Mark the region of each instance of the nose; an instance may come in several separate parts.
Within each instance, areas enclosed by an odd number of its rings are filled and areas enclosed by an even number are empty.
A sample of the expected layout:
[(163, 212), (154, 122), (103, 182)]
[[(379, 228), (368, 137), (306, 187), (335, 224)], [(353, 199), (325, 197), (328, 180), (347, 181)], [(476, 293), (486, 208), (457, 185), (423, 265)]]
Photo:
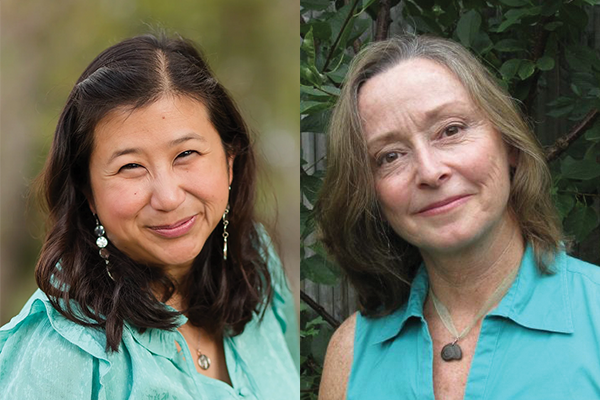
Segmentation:
[(451, 174), (451, 169), (443, 160), (433, 147), (428, 146), (417, 151), (416, 152), (416, 176), (418, 188), (436, 188), (448, 180)]
[(162, 173), (154, 179), (152, 194), (150, 202), (151, 206), (156, 210), (168, 212), (176, 209), (185, 201), (185, 192), (175, 174)]

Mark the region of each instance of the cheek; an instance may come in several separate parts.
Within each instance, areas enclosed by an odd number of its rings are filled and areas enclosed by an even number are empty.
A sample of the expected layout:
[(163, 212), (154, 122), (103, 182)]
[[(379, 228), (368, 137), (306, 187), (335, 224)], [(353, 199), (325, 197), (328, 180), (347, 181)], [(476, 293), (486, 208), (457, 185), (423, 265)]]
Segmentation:
[(138, 213), (147, 201), (147, 190), (135, 184), (130, 183), (128, 184), (109, 184), (100, 188), (94, 192), (94, 196), (97, 209), (99, 213), (105, 221), (102, 221), (107, 224), (111, 223), (117, 225), (130, 219)]
[(384, 215), (388, 221), (396, 219), (402, 215), (409, 206), (410, 191), (407, 185), (398, 177), (394, 176), (378, 180), (375, 185), (375, 188), (378, 199)]
[(227, 168), (214, 165), (210, 165), (207, 169), (206, 166), (196, 171), (192, 170), (186, 171), (185, 178), (187, 191), (194, 194), (198, 198), (209, 203), (218, 203), (219, 208), (223, 202), (223, 208), (227, 201), (229, 193), (229, 176)]

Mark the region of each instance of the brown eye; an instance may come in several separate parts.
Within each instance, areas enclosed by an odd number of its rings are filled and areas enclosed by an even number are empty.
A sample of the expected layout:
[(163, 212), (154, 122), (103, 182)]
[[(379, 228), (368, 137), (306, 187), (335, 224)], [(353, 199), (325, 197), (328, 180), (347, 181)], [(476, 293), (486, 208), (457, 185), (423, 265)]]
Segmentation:
[(383, 154), (377, 161), (378, 165), (381, 165), (391, 163), (398, 159), (399, 155), (397, 152), (390, 152)]
[(451, 136), (455, 135), (459, 133), (461, 129), (461, 127), (457, 125), (451, 125), (444, 130), (444, 135), (447, 136)]
[(398, 153), (393, 152), (391, 153), (386, 154), (385, 159), (386, 162), (392, 162), (398, 158)]

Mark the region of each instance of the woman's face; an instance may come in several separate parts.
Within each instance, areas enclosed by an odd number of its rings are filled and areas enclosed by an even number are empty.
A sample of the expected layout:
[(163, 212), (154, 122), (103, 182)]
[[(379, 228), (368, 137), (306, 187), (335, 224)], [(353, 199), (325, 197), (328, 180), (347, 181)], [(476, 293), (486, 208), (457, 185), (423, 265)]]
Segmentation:
[(510, 188), (510, 164), (508, 150), (499, 133), (476, 106), (459, 80), (446, 68), (432, 61), (418, 58), (403, 62), (367, 81), (359, 92), (359, 111), (363, 122), (364, 132), (374, 172), (376, 191), (384, 216), (397, 234), (423, 251), (441, 254), (459, 251), (493, 238), (501, 229), (502, 223), (508, 216), (507, 206)]
[(206, 107), (202, 103), (187, 97), (166, 96), (151, 104), (137, 110), (118, 109), (111, 112), (97, 124), (94, 134), (94, 146), (90, 160), (91, 195), (90, 206), (106, 229), (108, 239), (119, 249), (135, 261), (173, 269), (189, 267), (202, 248), (207, 238), (219, 222), (228, 202), (233, 159), (226, 156), (219, 134), (210, 122)]

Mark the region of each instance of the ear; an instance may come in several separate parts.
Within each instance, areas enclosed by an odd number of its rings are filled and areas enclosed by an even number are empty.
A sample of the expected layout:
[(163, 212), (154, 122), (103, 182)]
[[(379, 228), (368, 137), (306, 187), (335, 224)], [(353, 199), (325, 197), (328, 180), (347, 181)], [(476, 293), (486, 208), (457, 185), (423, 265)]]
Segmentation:
[(94, 199), (92, 193), (91, 195), (91, 190), (90, 190), (83, 191), (88, 203), (88, 205), (92, 213), (96, 215), (98, 213), (97, 212)]
[(236, 155), (232, 155), (227, 157), (228, 171), (229, 185), (230, 187), (233, 179), (233, 167), (235, 156)]

